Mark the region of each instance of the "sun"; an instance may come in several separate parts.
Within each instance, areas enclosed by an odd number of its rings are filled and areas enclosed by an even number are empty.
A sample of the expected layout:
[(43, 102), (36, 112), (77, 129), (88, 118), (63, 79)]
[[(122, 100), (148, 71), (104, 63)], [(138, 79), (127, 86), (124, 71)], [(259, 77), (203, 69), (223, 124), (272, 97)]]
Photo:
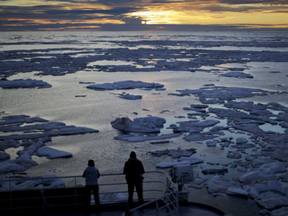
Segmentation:
[(177, 21), (177, 17), (175, 13), (175, 11), (138, 11), (140, 12), (135, 12), (127, 14), (128, 17), (134, 17), (141, 18), (142, 20), (141, 24), (179, 24), (179, 21)]

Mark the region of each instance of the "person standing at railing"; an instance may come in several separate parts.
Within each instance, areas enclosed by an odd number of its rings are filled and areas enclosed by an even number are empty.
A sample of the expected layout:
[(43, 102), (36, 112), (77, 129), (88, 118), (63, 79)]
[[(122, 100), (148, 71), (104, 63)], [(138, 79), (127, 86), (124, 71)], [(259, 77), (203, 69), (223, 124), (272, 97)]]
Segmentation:
[(100, 173), (98, 169), (95, 166), (95, 164), (93, 160), (89, 160), (88, 162), (88, 166), (85, 170), (82, 176), (85, 178), (86, 186), (86, 204), (88, 208), (90, 208), (91, 196), (91, 191), (93, 191), (94, 198), (97, 209), (99, 210), (100, 208), (99, 190), (98, 179), (100, 177)]
[(129, 207), (130, 209), (133, 205), (133, 197), (134, 189), (136, 186), (136, 190), (138, 195), (138, 201), (140, 205), (143, 204), (143, 179), (144, 179), (143, 175), (145, 171), (143, 165), (141, 161), (137, 159), (136, 154), (133, 150), (130, 154), (130, 158), (126, 162), (124, 167), (123, 172), (126, 176), (126, 181), (128, 185), (128, 201)]

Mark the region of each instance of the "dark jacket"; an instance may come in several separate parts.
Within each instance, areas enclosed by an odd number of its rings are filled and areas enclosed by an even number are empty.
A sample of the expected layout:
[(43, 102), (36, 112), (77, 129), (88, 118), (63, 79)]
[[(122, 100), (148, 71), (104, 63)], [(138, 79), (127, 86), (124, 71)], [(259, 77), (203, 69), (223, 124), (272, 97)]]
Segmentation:
[(86, 178), (86, 185), (90, 186), (94, 185), (98, 185), (98, 178), (100, 177), (100, 173), (98, 169), (95, 167), (90, 166), (86, 168), (82, 176), (85, 178)]
[(142, 162), (136, 158), (129, 158), (127, 162), (126, 162), (124, 167), (123, 172), (126, 176), (126, 180), (128, 181), (139, 180), (141, 176), (145, 171)]

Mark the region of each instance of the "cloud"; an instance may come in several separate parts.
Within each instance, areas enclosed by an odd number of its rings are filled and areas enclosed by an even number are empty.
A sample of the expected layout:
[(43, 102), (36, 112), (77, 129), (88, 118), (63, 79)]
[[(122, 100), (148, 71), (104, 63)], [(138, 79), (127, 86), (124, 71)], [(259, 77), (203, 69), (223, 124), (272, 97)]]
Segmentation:
[(99, 16), (104, 18), (111, 17), (110, 15), (114, 16), (118, 16), (123, 14), (132, 12), (136, 11), (135, 8), (122, 7), (109, 10), (87, 9), (78, 9), (66, 10), (61, 6), (45, 6), (23, 7), (9, 6), (5, 6), (1, 8), (0, 19), (7, 18), (12, 18), (35, 19), (52, 19), (50, 20), (61, 19), (73, 20), (80, 19), (87, 19), (87, 16), (91, 18), (90, 16), (95, 15), (95, 16), (99, 15)]
[[(168, 24), (173, 24), (177, 23), (184, 24), (189, 24), (201, 22), (208, 24), (207, 28), (212, 29), (211, 23), (216, 20), (225, 24), (225, 20), (231, 20), (232, 16), (239, 18), (243, 17), (247, 14), (255, 15), (256, 14), (266, 15), (267, 21), (272, 19), (269, 15), (273, 14), (273, 16), (280, 15), (277, 17), (284, 17), (288, 12), (288, 0), (190, 0), (129, 0), (44, 0), (32, 1), (38, 5), (32, 6), (7, 6), (10, 0), (0, 0), (0, 30), (21, 29), (34, 30), (47, 28), (51, 29), (55, 26), (55, 29), (80, 28), (82, 24), (86, 28), (95, 27), (96, 28), (109, 29), (113, 28), (118, 29), (125, 28), (130, 29), (150, 30), (170, 28), (171, 29), (178, 29), (177, 25), (145, 25), (141, 24), (144, 18), (155, 24), (163, 23)], [(180, 24), (179, 29), (187, 29), (189, 25), (181, 26)], [(202, 29), (205, 28), (201, 25), (196, 27)], [(119, 24), (125, 24), (117, 27), (116, 23)], [(224, 24), (224, 28), (228, 28)]]
[(231, 4), (235, 5), (236, 4), (288, 4), (288, 1), (286, 0), (218, 0), (219, 3)]

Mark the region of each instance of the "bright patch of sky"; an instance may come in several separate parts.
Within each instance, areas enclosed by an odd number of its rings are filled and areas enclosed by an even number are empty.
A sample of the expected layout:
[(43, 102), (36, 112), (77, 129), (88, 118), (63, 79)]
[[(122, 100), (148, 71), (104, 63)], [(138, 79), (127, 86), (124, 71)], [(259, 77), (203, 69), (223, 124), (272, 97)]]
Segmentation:
[(250, 28), (251, 26), (259, 28), (287, 28), (288, 24), (288, 1), (248, 0), (193, 0), (187, 1), (175, 0), (171, 1), (157, 0), (140, 0), (136, 1), (128, 0), (99, 0), (95, 1), (85, 0), (63, 0), (59, 1), (55, 0), (0, 0), (0, 31), (11, 30), (43, 30), (47, 29), (52, 30), (79, 29), (80, 30), (87, 27), (90, 29), (95, 27), (95, 30), (105, 28), (100, 25), (124, 25), (138, 25), (139, 29), (148, 29), (146, 25), (240, 25), (244, 28)]

